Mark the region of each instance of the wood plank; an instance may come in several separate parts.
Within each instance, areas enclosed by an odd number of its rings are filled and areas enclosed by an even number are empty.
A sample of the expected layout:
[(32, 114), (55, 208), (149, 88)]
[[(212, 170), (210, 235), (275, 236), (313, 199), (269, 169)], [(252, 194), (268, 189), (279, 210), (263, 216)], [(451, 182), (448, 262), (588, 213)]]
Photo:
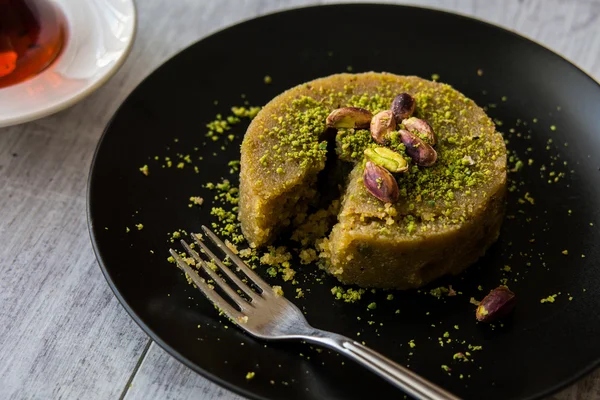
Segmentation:
[[(113, 398), (119, 395), (148, 339), (128, 317), (108, 287), (97, 265), (88, 236), (85, 215), (85, 192), (87, 171), (94, 144), (101, 129), (99, 120), (94, 134), (82, 132), (82, 127), (67, 121), (67, 113), (50, 121), (1, 130), (0, 135), (0, 242), (0, 305), (0, 399), (53, 398)], [(95, 119), (81, 105), (79, 118)]]
[(193, 38), (183, 38), (179, 46), (157, 40), (149, 52), (150, 41), (135, 44), (131, 55), (119, 73), (105, 86), (77, 105), (54, 116), (19, 126), (0, 129), (0, 274), (0, 399), (43, 399), (59, 398), (113, 399), (121, 395), (149, 339), (129, 317), (111, 292), (99, 269), (89, 241), (85, 212), (85, 199), (88, 170), (96, 144), (108, 120), (125, 97), (148, 72)]
[(153, 342), (132, 383), (125, 398), (129, 400), (163, 399), (192, 400), (200, 399), (207, 400), (241, 400), (246, 399), (196, 374), (173, 358), (155, 343)]

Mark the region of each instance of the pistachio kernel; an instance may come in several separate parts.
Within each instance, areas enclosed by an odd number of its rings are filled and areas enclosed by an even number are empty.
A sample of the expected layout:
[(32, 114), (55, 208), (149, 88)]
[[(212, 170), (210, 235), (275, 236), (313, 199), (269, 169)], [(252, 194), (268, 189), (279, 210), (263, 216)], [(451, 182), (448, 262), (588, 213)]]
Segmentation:
[(326, 120), (326, 124), (328, 127), (341, 128), (352, 128), (361, 129), (368, 128), (373, 117), (371, 112), (365, 109), (357, 107), (343, 107), (335, 110), (330, 113)]
[(384, 168), (368, 160), (365, 165), (363, 176), (363, 182), (367, 190), (376, 198), (386, 203), (393, 203), (397, 201), (399, 197), (399, 188), (396, 179)]
[(406, 153), (417, 165), (426, 167), (431, 166), (437, 161), (437, 153), (433, 148), (417, 135), (411, 132), (404, 130), (399, 130), (400, 138), (406, 149)]
[(401, 93), (394, 98), (391, 104), (391, 110), (398, 124), (403, 120), (411, 117), (415, 109), (416, 104), (415, 100), (412, 96), (407, 93)]
[(396, 129), (396, 121), (394, 116), (391, 110), (385, 110), (375, 115), (372, 119), (370, 125), (370, 130), (373, 140), (379, 144), (386, 144), (389, 140), (389, 134)]
[(367, 159), (393, 173), (398, 173), (407, 171), (408, 167), (407, 161), (398, 153), (386, 147), (377, 147), (373, 148), (369, 148), (365, 149), (364, 153)]
[(425, 121), (421, 119), (415, 117), (411, 117), (402, 121), (402, 123), (406, 129), (413, 132), (417, 132), (419, 134), (425, 136), (428, 143), (432, 146), (436, 144), (436, 139), (433, 130), (429, 124)]
[(491, 291), (480, 303), (476, 310), (476, 317), (479, 322), (491, 322), (507, 315), (513, 310), (516, 304), (516, 298), (514, 293), (504, 286), (499, 286)]

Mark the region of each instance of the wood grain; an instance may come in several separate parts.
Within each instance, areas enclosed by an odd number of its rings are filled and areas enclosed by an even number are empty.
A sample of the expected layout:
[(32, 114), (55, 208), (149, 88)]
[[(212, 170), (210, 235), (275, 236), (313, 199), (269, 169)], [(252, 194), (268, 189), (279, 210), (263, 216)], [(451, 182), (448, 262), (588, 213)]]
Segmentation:
[[(95, 146), (103, 128), (122, 100), (143, 78), (164, 61), (193, 42), (221, 28), (255, 16), (287, 8), (332, 2), (297, 0), (144, 0), (137, 3), (139, 18), (137, 38), (132, 53), (122, 68), (109, 83), (79, 104), (54, 116), (20, 126), (0, 129), (0, 278), (0, 399), (113, 399), (122, 395), (128, 399), (210, 399), (237, 400), (241, 398), (197, 375), (176, 361), (145, 336), (114, 298), (98, 268), (88, 238), (85, 215), (85, 194), (88, 169)], [(453, 11), (483, 19), (523, 34), (560, 53), (600, 81), (600, 0), (415, 0), (403, 2)], [(600, 370), (550, 399), (556, 400), (600, 399)]]
[(162, 399), (193, 400), (199, 399), (208, 400), (241, 400), (245, 399), (215, 384), (196, 374), (173, 358), (155, 343), (152, 343), (150, 349), (132, 383), (127, 393), (126, 400)]

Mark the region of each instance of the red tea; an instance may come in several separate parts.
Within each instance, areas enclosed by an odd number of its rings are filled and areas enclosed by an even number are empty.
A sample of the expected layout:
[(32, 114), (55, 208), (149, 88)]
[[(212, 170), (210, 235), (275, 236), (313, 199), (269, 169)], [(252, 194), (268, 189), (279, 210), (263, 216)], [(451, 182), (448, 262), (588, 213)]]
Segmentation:
[(61, 52), (66, 38), (66, 21), (63, 15), (50, 0), (0, 0), (0, 88), (16, 84), (35, 76), (49, 66)]

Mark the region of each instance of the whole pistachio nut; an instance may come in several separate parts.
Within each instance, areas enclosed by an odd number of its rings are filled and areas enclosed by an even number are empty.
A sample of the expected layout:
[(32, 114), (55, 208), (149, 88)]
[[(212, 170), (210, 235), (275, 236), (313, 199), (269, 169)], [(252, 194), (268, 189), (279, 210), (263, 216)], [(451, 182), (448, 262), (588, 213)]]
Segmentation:
[(402, 123), (407, 130), (418, 133), (425, 136), (428, 142), (432, 146), (436, 144), (436, 139), (433, 130), (429, 124), (425, 121), (421, 119), (415, 117), (411, 117), (402, 121)]
[(363, 182), (367, 190), (376, 198), (386, 203), (393, 203), (397, 201), (399, 197), (399, 188), (396, 179), (384, 168), (370, 161), (367, 161), (365, 167), (363, 175)]
[(365, 149), (364, 153), (367, 159), (393, 173), (405, 172), (408, 168), (408, 163), (400, 154), (386, 147), (376, 147), (374, 148), (369, 148)]
[(506, 316), (513, 310), (516, 304), (516, 298), (514, 293), (504, 286), (500, 286), (492, 290), (480, 303), (476, 310), (476, 317), (479, 322), (491, 322)]
[(400, 138), (406, 149), (406, 153), (417, 165), (426, 167), (431, 166), (437, 161), (437, 152), (427, 143), (414, 133), (404, 130), (399, 130)]
[(385, 110), (375, 115), (371, 121), (370, 125), (370, 129), (371, 135), (375, 142), (379, 144), (386, 144), (389, 138), (390, 133), (395, 130), (396, 126), (396, 121), (391, 110)]
[(391, 104), (391, 110), (398, 124), (403, 120), (411, 117), (415, 109), (416, 103), (414, 98), (410, 94), (406, 93), (401, 93), (394, 98)]
[(356, 128), (361, 129), (368, 128), (373, 117), (371, 112), (365, 109), (356, 107), (344, 107), (332, 111), (326, 120), (326, 124), (328, 127), (341, 128)]

